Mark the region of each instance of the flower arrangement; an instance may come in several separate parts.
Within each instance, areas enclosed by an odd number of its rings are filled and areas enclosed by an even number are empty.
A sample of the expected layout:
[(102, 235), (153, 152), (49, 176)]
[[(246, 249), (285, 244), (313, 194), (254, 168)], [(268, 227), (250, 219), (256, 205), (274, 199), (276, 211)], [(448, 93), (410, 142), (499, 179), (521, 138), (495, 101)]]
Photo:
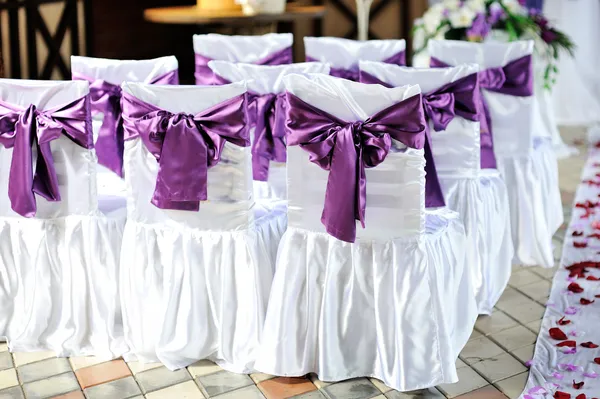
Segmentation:
[(429, 8), (423, 16), (422, 21), (414, 26), (414, 33), (420, 33), (424, 39), (424, 45), (414, 53), (422, 51), (426, 48), (428, 40), (433, 38), (479, 42), (483, 42), (495, 32), (501, 31), (506, 33), (509, 41), (527, 38), (533, 38), (536, 42), (536, 49), (547, 60), (544, 75), (544, 85), (548, 90), (555, 81), (555, 76), (558, 70), (555, 62), (563, 51), (572, 56), (575, 46), (569, 37), (552, 26), (539, 10), (527, 9), (521, 0), (444, 0)]

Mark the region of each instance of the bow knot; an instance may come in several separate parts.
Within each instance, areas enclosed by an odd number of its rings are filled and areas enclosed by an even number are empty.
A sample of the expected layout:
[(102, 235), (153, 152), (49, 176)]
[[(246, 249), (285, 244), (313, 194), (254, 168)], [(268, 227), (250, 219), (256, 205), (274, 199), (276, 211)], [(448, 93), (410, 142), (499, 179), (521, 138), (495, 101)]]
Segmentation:
[(270, 161), (282, 162), (286, 162), (285, 123), (285, 93), (277, 94), (270, 93), (262, 95), (255, 95), (252, 104), (255, 108), (254, 117), (255, 132), (252, 147), (253, 179), (260, 181), (267, 181), (268, 179)]
[(424, 111), (427, 118), (431, 120), (436, 131), (445, 131), (448, 125), (455, 117), (455, 97), (453, 93), (449, 92), (434, 92), (434, 93), (423, 95), (423, 101)]

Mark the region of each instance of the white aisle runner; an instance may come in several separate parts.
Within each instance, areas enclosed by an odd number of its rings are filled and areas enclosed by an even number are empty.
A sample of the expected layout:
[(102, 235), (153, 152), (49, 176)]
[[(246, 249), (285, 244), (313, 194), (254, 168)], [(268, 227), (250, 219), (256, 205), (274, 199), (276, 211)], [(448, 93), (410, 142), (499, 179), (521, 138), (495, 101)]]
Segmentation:
[(582, 174), (582, 182), (577, 189), (572, 217), (566, 234), (560, 267), (554, 278), (552, 289), (531, 364), (529, 377), (526, 388), (519, 399), (600, 399), (600, 150), (592, 148)]

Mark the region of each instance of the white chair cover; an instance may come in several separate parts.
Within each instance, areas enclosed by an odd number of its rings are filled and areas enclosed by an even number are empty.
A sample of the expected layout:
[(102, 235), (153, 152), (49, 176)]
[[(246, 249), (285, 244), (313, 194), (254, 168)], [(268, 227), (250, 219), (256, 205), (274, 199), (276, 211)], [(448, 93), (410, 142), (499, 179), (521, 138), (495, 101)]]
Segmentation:
[(278, 34), (273, 33), (260, 36), (246, 36), (240, 35), (234, 36), (217, 34), (211, 33), (212, 34), (194, 35), (193, 40), (194, 49), (195, 53), (214, 60), (221, 60), (233, 62), (252, 63), (259, 61), (276, 52), (292, 46), (293, 44), (293, 34), (290, 33)]
[[(444, 209), (426, 217), (424, 206), (425, 187), (423, 150), (399, 149), (400, 143), (394, 142), (394, 148), (381, 165), (366, 170), (367, 188), (366, 229), (357, 228), (357, 241), (353, 244), (340, 241), (327, 234), (320, 221), (329, 173), (309, 161), (307, 152), (298, 147), (288, 147), (288, 229), (282, 238), (257, 367), (259, 371), (275, 375), (300, 376), (314, 371), (323, 381), (337, 381), (355, 377), (371, 376), (398, 390), (412, 390), (457, 380), (454, 362), (471, 333), (477, 314), (469, 273), (464, 270), (465, 231), (455, 212)], [(389, 89), (376, 85), (366, 85), (323, 75), (302, 76), (289, 75), (283, 78), (287, 90), (312, 105), (344, 121), (362, 120), (398, 102), (419, 94), (418, 86)]]
[[(479, 122), (475, 122), (456, 116), (444, 131), (435, 131), (430, 121), (431, 142), (436, 168), (447, 206), (460, 214), (470, 244), (467, 248), (467, 268), (471, 274), (478, 306), (479, 314), (490, 314), (495, 304), (504, 290), (510, 277), (513, 252), (512, 240), (510, 234), (510, 215), (506, 185), (497, 170), (482, 170), (480, 166), (480, 139)], [(425, 95), (445, 85), (479, 72), (479, 67), (475, 64), (466, 64), (449, 68), (421, 69), (403, 67), (376, 62), (360, 61), (360, 70), (394, 87), (418, 84)]]
[(329, 63), (332, 68), (338, 68), (347, 69), (358, 68), (358, 64), (359, 60), (377, 61), (383, 61), (401, 52), (405, 51), (406, 47), (406, 40), (377, 40), (361, 41), (332, 37), (304, 37), (305, 53), (306, 57), (321, 62)]
[[(291, 73), (320, 73), (329, 74), (329, 68), (327, 64), (313, 62), (271, 66), (238, 63), (236, 64), (225, 61), (211, 61), (208, 65), (214, 73), (231, 82), (246, 81), (250, 92), (261, 95), (268, 94), (279, 94), (284, 92), (283, 77)], [(287, 200), (286, 185), (286, 170), (285, 163), (272, 161), (267, 182), (254, 180), (254, 197), (256, 201), (267, 202)], [(254, 133), (251, 137), (254, 141)]]
[[(558, 180), (557, 161), (551, 144), (546, 140), (535, 140), (533, 131), (535, 112), (535, 97), (519, 97), (484, 91), (484, 95), (490, 109), (494, 139), (494, 151), (497, 159), (498, 169), (504, 178), (508, 191), (511, 213), (511, 226), (515, 255), (514, 263), (552, 267), (553, 263), (552, 236), (561, 224), (563, 218)], [(430, 40), (428, 47), (430, 55), (448, 64), (477, 63), (481, 69), (504, 66), (510, 62), (533, 53), (533, 41), (506, 43), (491, 42), (482, 44), (456, 41), (446, 41)]]
[[(200, 359), (209, 358), (230, 371), (247, 372), (252, 370), (255, 349), (261, 336), (278, 244), (285, 225), (284, 213), (264, 212), (257, 208), (252, 199), (252, 185), (249, 149), (226, 143), (221, 162), (208, 170), (208, 201), (202, 202), (198, 212), (158, 209), (151, 202), (158, 171), (158, 163), (139, 137), (125, 142), (125, 178), (128, 190), (128, 218), (123, 239), (124, 247), (129, 249), (122, 254), (121, 289), (125, 339), (131, 349), (125, 359), (137, 359), (144, 362), (160, 361), (171, 370), (184, 367)], [(196, 114), (246, 91), (245, 82), (222, 86), (162, 86), (126, 83), (122, 87), (124, 92), (172, 113)], [(124, 113), (125, 123), (129, 116)]]
[[(13, 211), (8, 195), (9, 173), (14, 151), (0, 145), (0, 263), (0, 336), (6, 336), (10, 351), (29, 351), (50, 350), (61, 356), (75, 356), (94, 355), (107, 358), (118, 357), (127, 350), (121, 332), (120, 308), (118, 286), (118, 264), (123, 228), (123, 219), (109, 219), (98, 212), (96, 193), (96, 160), (94, 151), (80, 146), (64, 135), (51, 142), (52, 156), (58, 179), (61, 201), (51, 202), (36, 194), (37, 210), (34, 218), (24, 218)], [(34, 104), (37, 109), (44, 110), (68, 104), (88, 94), (88, 82), (55, 82), (0, 79), (0, 100), (24, 108)]]

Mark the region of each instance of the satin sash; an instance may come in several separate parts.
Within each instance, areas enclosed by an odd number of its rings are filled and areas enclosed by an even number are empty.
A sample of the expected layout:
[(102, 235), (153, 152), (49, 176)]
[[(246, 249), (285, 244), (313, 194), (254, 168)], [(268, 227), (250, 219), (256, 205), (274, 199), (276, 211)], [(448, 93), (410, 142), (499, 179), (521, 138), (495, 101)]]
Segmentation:
[[(121, 86), (109, 83), (101, 79), (94, 79), (78, 73), (72, 73), (72, 80), (84, 80), (90, 82), (90, 90), (92, 113), (104, 113), (102, 126), (99, 131), (95, 146), (98, 159), (98, 163), (106, 167), (121, 177), (123, 177), (123, 131), (121, 115)], [(158, 77), (149, 82), (150, 84), (167, 85), (179, 85), (178, 70), (173, 70)]]
[[(530, 54), (508, 63), (502, 67), (489, 68), (479, 72), (479, 84), (480, 88), (479, 99), (479, 105), (483, 112), (484, 117), (480, 118), (481, 156), (481, 168), (487, 168), (496, 169), (497, 165), (495, 155), (493, 149), (493, 133), (491, 116), (487, 102), (483, 93), (484, 89), (490, 91), (515, 96), (525, 97), (533, 95), (533, 79), (532, 58)], [(434, 57), (431, 56), (430, 67), (448, 67), (450, 65)]]
[[(444, 85), (428, 93), (423, 93), (423, 104), (426, 120), (432, 122), (435, 131), (444, 131), (456, 115), (472, 121), (480, 121), (478, 102), (479, 100), (478, 74), (472, 74), (465, 77)], [(425, 158), (426, 162), (426, 207), (437, 207), (446, 205), (444, 199), (436, 169), (431, 146), (431, 133), (427, 122), (426, 129)], [(360, 71), (360, 82), (370, 84), (380, 84), (387, 87), (393, 87), (364, 71)]]
[[(0, 144), (7, 148), (13, 148), (12, 158), (9, 175), (8, 194), (11, 204), (11, 208), (19, 215), (30, 218), (36, 215), (37, 207), (34, 192), (49, 201), (61, 201), (57, 176), (52, 155), (50, 143), (64, 134), (81, 147), (89, 149), (93, 148), (93, 138), (89, 94), (68, 104), (56, 107), (49, 110), (40, 110), (33, 104), (25, 108), (0, 101)], [(33, 170), (33, 158), (32, 149), (35, 145), (37, 156), (35, 174)]]
[(307, 103), (291, 93), (287, 93), (286, 99), (287, 103), (286, 110), (287, 143), (291, 146), (297, 145), (310, 154), (310, 161), (329, 171), (325, 200), (321, 221), (330, 235), (342, 241), (355, 242), (356, 236), (356, 219), (365, 227), (366, 191), (367, 193), (365, 169), (375, 167), (384, 161), (390, 149), (393, 138), (412, 148), (423, 148), (425, 141), (425, 123), (420, 93), (383, 110), (363, 121), (346, 122)]
[(182, 113), (175, 114), (145, 102), (125, 92), (122, 97), (123, 117), (123, 124), (125, 132), (125, 141), (140, 137), (147, 149), (157, 159), (159, 166), (155, 189), (151, 202), (160, 209), (199, 211), (200, 201), (207, 201), (207, 169), (218, 164), (226, 141), (244, 147), (250, 145), (248, 134), (247, 111), (247, 94), (237, 96), (194, 115)]
[[(357, 64), (350, 69), (340, 68), (336, 68), (330, 67), (330, 75), (354, 81), (359, 81), (360, 72)], [(406, 52), (403, 50), (380, 62), (402, 66), (406, 65)], [(321, 62), (309, 56), (306, 56), (306, 62)]]
[[(195, 55), (195, 71), (196, 85), (221, 85), (231, 83), (217, 75), (208, 67), (208, 63), (214, 59), (210, 58), (197, 53)], [(262, 59), (250, 63), (257, 65), (280, 65), (293, 63), (293, 56), (292, 47), (287, 47), (273, 53)]]

